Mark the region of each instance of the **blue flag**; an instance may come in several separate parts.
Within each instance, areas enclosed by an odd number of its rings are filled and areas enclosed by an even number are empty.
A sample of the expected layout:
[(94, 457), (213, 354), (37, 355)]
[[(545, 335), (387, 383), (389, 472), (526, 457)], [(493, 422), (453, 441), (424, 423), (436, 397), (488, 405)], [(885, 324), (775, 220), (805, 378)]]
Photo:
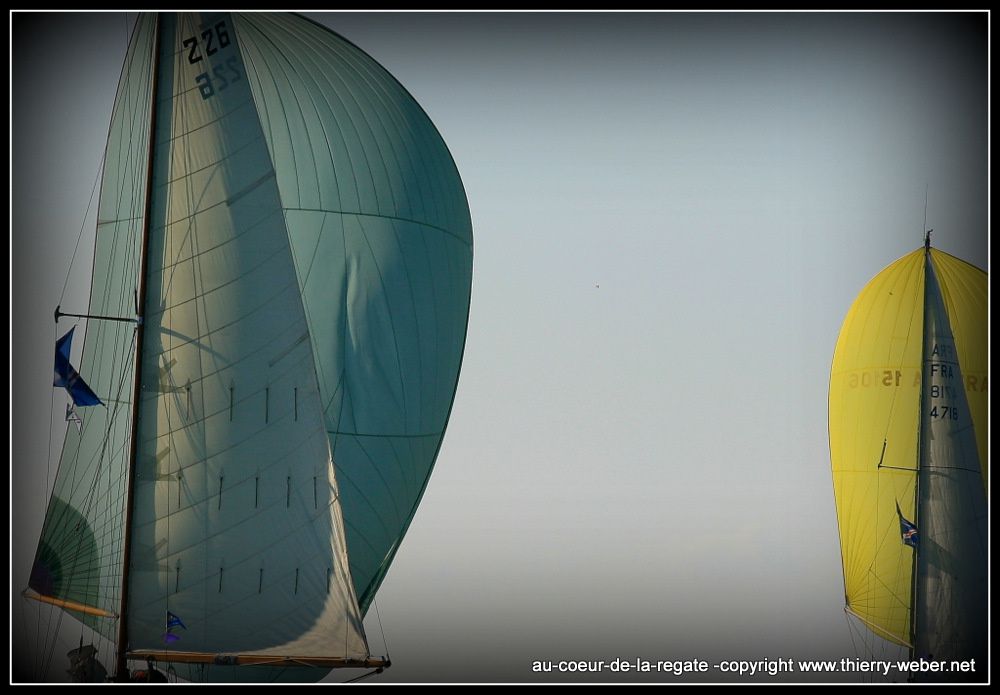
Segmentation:
[(897, 502), (896, 507), (899, 520), (901, 537), (904, 544), (914, 548), (917, 548), (919, 538), (917, 529), (915, 525), (903, 517)]
[(166, 627), (168, 631), (175, 627), (180, 627), (186, 629), (186, 627), (179, 617), (172, 613), (168, 611), (166, 613)]
[(74, 327), (56, 343), (54, 376), (53, 386), (63, 387), (67, 390), (75, 405), (81, 406), (104, 405), (69, 362)]
[(163, 640), (165, 644), (172, 644), (181, 638), (173, 633), (174, 628), (179, 627), (186, 630), (186, 627), (179, 617), (167, 610), (166, 615), (166, 631), (162, 636)]

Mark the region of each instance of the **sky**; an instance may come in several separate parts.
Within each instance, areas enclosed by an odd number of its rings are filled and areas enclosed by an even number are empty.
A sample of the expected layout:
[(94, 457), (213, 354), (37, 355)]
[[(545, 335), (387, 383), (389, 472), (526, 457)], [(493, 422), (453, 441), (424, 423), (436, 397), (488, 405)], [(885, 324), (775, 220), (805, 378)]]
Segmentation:
[[(475, 237), (472, 305), (462, 371), (447, 435), (419, 510), (377, 597), (378, 610), (393, 665), (379, 681), (567, 682), (579, 676), (532, 673), (533, 660), (840, 658), (857, 656), (846, 619), (827, 435), (827, 389), (833, 350), (842, 320), (858, 292), (881, 268), (922, 244), (925, 213), (935, 246), (988, 270), (988, 39), (985, 13), (665, 13), (310, 13), (374, 57), (408, 89), (436, 124), (456, 161), (468, 195)], [(52, 313), (69, 272), (69, 297), (86, 297), (95, 222), (88, 209), (133, 14), (14, 16), (12, 25), (11, 224), (12, 643), (33, 651), (39, 610), (22, 599), (55, 465), (47, 431), (52, 403), (51, 375)], [(61, 654), (76, 645), (80, 630), (63, 629), (48, 678), (64, 678)], [(373, 611), (367, 622), (373, 653), (385, 646)], [(616, 681), (641, 682), (642, 676), (617, 674)], [(70, 263), (82, 227), (81, 255)], [(762, 680), (804, 680), (801, 673)]]

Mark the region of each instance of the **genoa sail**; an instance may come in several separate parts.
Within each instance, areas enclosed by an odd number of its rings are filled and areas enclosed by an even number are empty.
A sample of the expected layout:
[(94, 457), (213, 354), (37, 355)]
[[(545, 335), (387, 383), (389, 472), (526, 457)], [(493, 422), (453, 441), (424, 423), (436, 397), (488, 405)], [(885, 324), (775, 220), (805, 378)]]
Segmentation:
[[(831, 373), (829, 405), (830, 448), (844, 573), (846, 609), (880, 637), (909, 648), (922, 658), (976, 658), (985, 644), (985, 498), (987, 426), (986, 274), (980, 270), (937, 249), (921, 248), (891, 264), (868, 283), (849, 310), (837, 342)], [(920, 533), (914, 548), (900, 538), (900, 517), (913, 522)], [(964, 595), (957, 586), (969, 587), (971, 595)], [(952, 627), (933, 627), (940, 620)]]
[[(139, 17), (122, 78), (105, 164), (91, 314), (130, 315), (140, 295), (141, 332), (127, 324), (91, 322), (80, 369), (109, 405), (106, 415), (87, 412), (79, 436), (70, 429), (31, 584), (38, 595), (107, 612), (103, 633), (110, 638), (121, 604), (129, 656), (190, 664), (253, 665), (260, 675), (270, 666), (315, 666), (313, 680), (327, 667), (373, 665), (362, 620), (413, 517), (432, 470), (454, 400), (468, 319), (472, 263), (471, 219), (461, 181), (448, 149), (426, 114), (389, 73), (347, 40), (301, 17), (267, 14), (189, 13)], [(102, 475), (115, 483), (113, 494), (84, 495)], [(131, 432), (132, 380), (137, 379), (136, 432)], [(134, 469), (128, 478), (131, 437), (135, 440)], [(143, 225), (149, 225), (145, 257), (141, 245)]]

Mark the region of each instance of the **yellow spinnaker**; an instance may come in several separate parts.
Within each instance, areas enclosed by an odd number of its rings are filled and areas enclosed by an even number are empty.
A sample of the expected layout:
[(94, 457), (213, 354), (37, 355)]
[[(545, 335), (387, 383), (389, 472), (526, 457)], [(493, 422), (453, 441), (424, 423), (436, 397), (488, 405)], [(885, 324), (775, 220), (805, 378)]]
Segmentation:
[[(838, 339), (831, 372), (829, 403), (830, 449), (841, 545), (847, 609), (881, 636), (902, 645), (909, 645), (913, 550), (901, 542), (896, 503), (907, 520), (915, 519), (915, 490), (918, 447), (924, 295), (924, 248), (920, 248), (889, 265), (867, 284), (849, 310)], [(987, 408), (986, 273), (937, 249), (931, 249), (931, 259), (939, 279), (957, 349), (985, 481)]]

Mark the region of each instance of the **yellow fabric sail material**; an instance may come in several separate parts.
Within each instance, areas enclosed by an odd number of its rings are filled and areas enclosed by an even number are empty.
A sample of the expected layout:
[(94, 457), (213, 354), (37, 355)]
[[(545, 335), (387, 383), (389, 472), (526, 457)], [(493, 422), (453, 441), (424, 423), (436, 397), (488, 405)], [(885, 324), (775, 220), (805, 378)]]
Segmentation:
[[(913, 550), (901, 542), (896, 506), (909, 521), (915, 519), (915, 491), (919, 433), (924, 287), (924, 248), (901, 257), (874, 277), (864, 288), (848, 312), (837, 341), (831, 373), (829, 403), (830, 450), (840, 536), (847, 609), (880, 636), (902, 645), (909, 645)], [(959, 357), (985, 480), (987, 404), (986, 273), (938, 250), (931, 250), (931, 259), (938, 274)]]

